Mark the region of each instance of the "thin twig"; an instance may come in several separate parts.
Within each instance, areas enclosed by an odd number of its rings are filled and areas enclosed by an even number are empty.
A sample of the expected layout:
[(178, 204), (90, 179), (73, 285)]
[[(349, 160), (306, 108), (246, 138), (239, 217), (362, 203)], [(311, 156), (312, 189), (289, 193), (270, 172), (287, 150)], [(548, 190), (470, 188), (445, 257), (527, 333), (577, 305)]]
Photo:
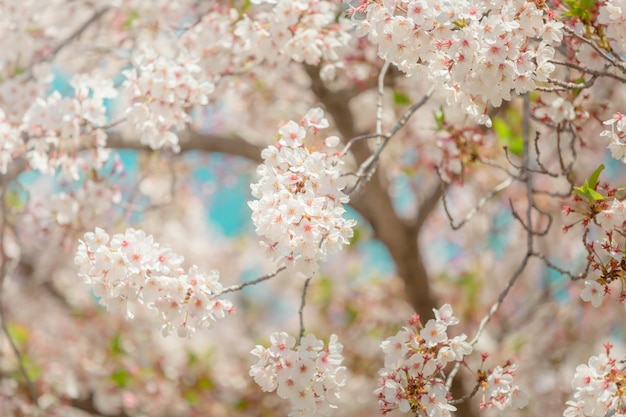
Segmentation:
[(526, 195), (528, 202), (526, 212), (526, 225), (528, 226), (527, 237), (527, 252), (531, 254), (533, 246), (533, 241), (532, 210), (534, 203), (533, 196), (532, 175), (528, 170), (530, 167), (530, 100), (528, 94), (525, 94), (523, 98), (523, 109), (522, 132), (524, 144), (523, 145), (523, 168), (524, 172), (522, 172), (526, 179)]
[(571, 35), (582, 41), (590, 46), (607, 61), (617, 68), (618, 68), (624, 73), (626, 73), (626, 66), (622, 63), (617, 61), (604, 50), (601, 48), (594, 42), (577, 33), (572, 29), (567, 26), (564, 26), (563, 29)]
[[(521, 263), (507, 283), (506, 287), (502, 290), (497, 299), (492, 305), (487, 313), (480, 322), (474, 336), (469, 343), (470, 345), (474, 346), (480, 338), (487, 324), (493, 316), (495, 314), (513, 286), (517, 279), (525, 269), (530, 258), (531, 254), (527, 253)], [(453, 381), (460, 368), (460, 362), (457, 362), (448, 375), (446, 382), (446, 387), (449, 391)]]
[(593, 75), (598, 77), (603, 76), (615, 79), (624, 83), (626, 83), (626, 78), (617, 75), (606, 71), (601, 71), (595, 70), (575, 64), (570, 62), (564, 61), (554, 60), (550, 60), (550, 62), (556, 65), (566, 66), (567, 67), (578, 70), (578, 71)]
[(589, 261), (587, 264), (585, 271), (578, 274), (575, 274), (558, 266), (548, 259), (545, 254), (534, 252), (532, 256), (542, 260), (546, 265), (547, 267), (560, 273), (560, 274), (568, 276), (572, 280), (578, 280), (583, 279), (586, 277), (589, 267)]
[(556, 87), (537, 87), (536, 90), (544, 92), (553, 92), (569, 90), (579, 90), (591, 87), (594, 84), (598, 77), (596, 76), (591, 76), (593, 77), (583, 83), (574, 83), (566, 82), (556, 79), (552, 78), (548, 78), (548, 82), (552, 84), (556, 85)]
[(562, 174), (558, 173), (552, 173), (545, 167), (541, 161), (541, 155), (539, 145), (540, 132), (536, 132), (534, 143), (535, 153), (535, 160), (540, 170), (532, 170), (534, 172), (550, 176), (554, 178), (557, 178)]
[[(553, 222), (553, 217), (548, 213), (539, 209), (535, 206), (531, 206), (531, 211), (533, 208), (541, 214), (548, 218), (548, 223), (543, 231), (535, 231), (529, 228), (525, 221), (521, 218), (520, 214), (516, 211), (511, 199), (509, 199), (509, 203), (512, 211), (512, 215), (521, 225), (525, 230), (533, 235), (538, 236), (545, 236), (549, 231)], [(533, 190), (533, 194), (536, 192)]]
[[(528, 169), (530, 166), (530, 102), (527, 93), (524, 97), (524, 110), (522, 124), (523, 146), (522, 161), (522, 175), (525, 179), (526, 187), (526, 197), (528, 201), (528, 205), (526, 211), (526, 224), (528, 227), (526, 230), (527, 238), (526, 243), (527, 249), (524, 257), (519, 265), (510, 278), (505, 287), (499, 294), (497, 299), (491, 306), (487, 313), (480, 322), (474, 336), (469, 343), (473, 346), (478, 342), (487, 324), (495, 314), (517, 280), (526, 268), (533, 253), (534, 238), (532, 220), (532, 214), (533, 202), (532, 195), (533, 191), (532, 182), (532, 176)], [(449, 391), (454, 379), (460, 368), (460, 362), (457, 362), (449, 374), (446, 381), (446, 387)]]
[(301, 302), (300, 307), (298, 312), (299, 316), (299, 321), (300, 327), (298, 339), (299, 344), (304, 334), (305, 330), (303, 316), (303, 311), (305, 306), (307, 290), (308, 290), (309, 284), (313, 276), (309, 276), (305, 281), (301, 297)]
[(468, 394), (460, 398), (449, 401), (448, 403), (452, 405), (459, 404), (473, 397), (478, 391), (481, 386), (482, 385), (478, 382), (477, 382), (474, 387), (472, 391)]
[(521, 180), (521, 179), (518, 175), (513, 173), (508, 170), (508, 168), (502, 165), (496, 161), (491, 159), (487, 159), (482, 157), (479, 155), (476, 156), (478, 162), (479, 162), (487, 166), (489, 166), (497, 169), (503, 172), (509, 176), (515, 179)]
[(385, 77), (390, 65), (389, 61), (385, 61), (380, 71), (378, 78), (378, 95), (376, 111), (376, 125), (377, 145), (380, 145), (382, 141), (382, 123), (383, 111), (384, 87), (384, 81)]
[[(348, 194), (354, 194), (359, 191), (366, 182), (368, 182), (375, 171), (376, 164), (382, 152), (392, 138), (408, 121), (414, 113), (426, 103), (434, 91), (434, 87), (432, 87), (419, 101), (415, 103), (404, 112), (402, 116), (390, 130), (390, 131), (383, 135), (373, 135), (373, 137), (382, 137), (383, 141), (379, 145), (374, 153), (367, 158), (359, 167), (356, 174), (358, 178), (352, 189), (345, 192)], [(349, 144), (353, 141), (351, 140)]]
[(224, 289), (216, 295), (220, 295), (226, 293), (239, 291), (248, 286), (257, 284), (261, 282), (265, 281), (274, 277), (287, 268), (284, 266), (279, 268), (274, 272), (260, 277), (251, 281), (246, 282), (236, 285), (231, 286)]
[(530, 165), (530, 143), (529, 136), (530, 132), (529, 109), (529, 99), (527, 93), (524, 98), (523, 130), (522, 134), (524, 143), (523, 152), (523, 163), (522, 167), (524, 171), (522, 173), (526, 178), (526, 196), (528, 200), (526, 211), (526, 231), (527, 239), (526, 244), (527, 248), (527, 252), (522, 261), (495, 302), (491, 307), (487, 314), (481, 321), (474, 337), (470, 342), (471, 346), (477, 343), (486, 325), (497, 311), (499, 307), (510, 291), (517, 279), (525, 269), (533, 251), (534, 237), (533, 231), (532, 216), (533, 201), (532, 196), (532, 175), (526, 170)]
[(487, 195), (480, 199), (478, 203), (473, 207), (459, 223), (455, 223), (455, 222), (449, 210), (445, 193), (442, 194), (442, 200), (445, 212), (449, 220), (450, 225), (453, 230), (458, 230), (471, 220), (489, 200), (495, 196), (495, 195), (509, 186), (513, 183), (513, 177), (508, 177), (503, 181), (494, 187)]
[(348, 151), (352, 146), (355, 142), (362, 140), (370, 139), (378, 137), (378, 135), (374, 133), (375, 134), (368, 134), (360, 135), (350, 139), (346, 144), (344, 148), (340, 154), (339, 157), (341, 159), (346, 155)]
[(387, 135), (391, 138), (407, 123), (414, 113), (426, 103), (435, 91), (434, 85), (429, 90), (419, 101), (413, 104), (410, 108), (406, 110), (404, 114), (392, 128)]

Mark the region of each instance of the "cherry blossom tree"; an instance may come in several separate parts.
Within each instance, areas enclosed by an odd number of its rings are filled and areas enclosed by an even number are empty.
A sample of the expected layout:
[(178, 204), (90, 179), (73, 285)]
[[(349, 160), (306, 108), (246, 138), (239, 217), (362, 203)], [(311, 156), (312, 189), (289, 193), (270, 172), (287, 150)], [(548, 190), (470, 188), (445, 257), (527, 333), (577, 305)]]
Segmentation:
[[(626, 175), (626, 20), (625, 0), (48, 0), (0, 1), (0, 181), (0, 416), (258, 416), (405, 415), (430, 417), (496, 415), (626, 416), (626, 348), (622, 304), (626, 303)], [(235, 218), (235, 208), (223, 199), (247, 180), (247, 206), (238, 232), (229, 236), (207, 219), (207, 209), (226, 206), (228, 218)], [(386, 258), (393, 269), (374, 268)]]

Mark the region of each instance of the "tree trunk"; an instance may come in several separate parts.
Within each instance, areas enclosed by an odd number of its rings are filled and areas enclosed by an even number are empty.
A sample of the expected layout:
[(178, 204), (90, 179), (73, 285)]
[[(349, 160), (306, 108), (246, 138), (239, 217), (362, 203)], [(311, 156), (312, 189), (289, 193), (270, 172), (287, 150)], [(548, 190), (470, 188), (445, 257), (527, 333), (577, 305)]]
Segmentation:
[[(438, 302), (430, 287), (429, 278), (421, 254), (418, 239), (421, 226), (439, 198), (441, 190), (437, 190), (427, 198), (413, 221), (407, 221), (399, 217), (394, 209), (391, 197), (383, 183), (384, 179), (376, 172), (359, 195), (352, 197), (350, 203), (371, 225), (377, 238), (386, 246), (396, 266), (398, 276), (402, 279), (405, 285), (407, 300), (424, 322), (434, 317), (433, 308), (439, 308)], [(329, 91), (319, 76), (319, 68), (305, 64), (304, 68), (311, 80), (311, 90), (324, 105), (328, 114), (332, 117), (337, 128), (345, 141), (357, 136), (361, 133), (356, 131), (354, 124), (354, 116), (348, 105), (355, 93), (351, 90)], [(372, 154), (367, 141), (355, 141), (350, 150), (358, 165), (367, 160)], [(456, 417), (477, 417), (477, 410), (467, 401), (456, 405), (457, 409)], [(454, 398), (459, 398), (470, 392), (464, 385), (460, 379), (456, 377), (451, 390)]]

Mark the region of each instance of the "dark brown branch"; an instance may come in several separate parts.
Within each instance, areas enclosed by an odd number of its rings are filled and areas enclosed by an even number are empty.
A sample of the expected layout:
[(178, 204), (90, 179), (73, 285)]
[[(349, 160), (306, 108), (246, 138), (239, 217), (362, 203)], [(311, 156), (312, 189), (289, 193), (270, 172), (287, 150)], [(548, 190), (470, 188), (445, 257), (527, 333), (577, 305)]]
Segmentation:
[(129, 417), (129, 415), (123, 411), (113, 415), (111, 414), (103, 414), (96, 409), (94, 402), (94, 394), (91, 392), (87, 398), (72, 399), (70, 403), (72, 407), (90, 414), (100, 417)]
[(436, 185), (432, 191), (428, 194), (419, 207), (419, 211), (415, 220), (414, 226), (417, 230), (421, 230), (422, 227), (428, 217), (435, 208), (441, 199), (445, 192), (446, 184), (442, 184), (440, 185)]
[[(237, 136), (226, 136), (215, 134), (204, 134), (189, 130), (180, 133), (180, 144), (181, 152), (185, 152), (195, 150), (207, 152), (217, 152), (236, 156), (240, 156), (256, 162), (262, 163), (261, 152), (265, 147), (253, 144)], [(151, 149), (146, 145), (141, 143), (137, 139), (132, 140), (123, 138), (119, 133), (113, 132), (108, 134), (107, 146), (111, 148), (120, 149), (126, 149), (147, 150)]]
[[(406, 221), (399, 217), (394, 208), (389, 194), (379, 173), (373, 172), (362, 193), (356, 196), (352, 196), (350, 204), (358, 211), (373, 228), (375, 235), (387, 248), (396, 266), (397, 274), (404, 282), (407, 300), (424, 321), (434, 317), (432, 309), (438, 307), (436, 298), (431, 289), (427, 270), (423, 261), (418, 242), (419, 229), (416, 225), (417, 219)], [(357, 132), (354, 123), (354, 116), (350, 109), (349, 104), (352, 97), (349, 91), (332, 92), (325, 87), (323, 82), (319, 77), (319, 68), (305, 65), (305, 69), (311, 80), (311, 89), (324, 106), (331, 117), (344, 140), (361, 136), (365, 132)], [(359, 166), (372, 157), (372, 152), (365, 140), (353, 140), (350, 150)], [(478, 414), (468, 401), (458, 404), (456, 415), (460, 417), (473, 417)], [(454, 398), (463, 397), (468, 391), (459, 380), (451, 381), (451, 391)], [(427, 213), (428, 209), (421, 208), (418, 213)], [(402, 122), (398, 129), (406, 123)]]

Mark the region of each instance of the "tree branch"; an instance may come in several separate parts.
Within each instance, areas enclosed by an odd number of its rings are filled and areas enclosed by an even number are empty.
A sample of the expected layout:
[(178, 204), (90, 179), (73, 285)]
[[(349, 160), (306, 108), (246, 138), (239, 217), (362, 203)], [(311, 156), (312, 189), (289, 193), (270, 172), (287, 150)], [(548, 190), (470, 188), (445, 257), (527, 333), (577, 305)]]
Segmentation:
[[(261, 153), (265, 146), (253, 144), (236, 135), (230, 136), (209, 133), (205, 134), (189, 130), (180, 133), (180, 144), (181, 152), (191, 151), (195, 150), (207, 152), (217, 152), (235, 156), (240, 156), (259, 163), (262, 162)], [(113, 132), (108, 134), (107, 145), (110, 148), (121, 149), (150, 150), (147, 145), (141, 143), (137, 140), (125, 139), (119, 132)]]
[(103, 414), (99, 411), (97, 409), (94, 403), (94, 394), (90, 393), (87, 398), (71, 399), (71, 405), (72, 407), (85, 412), (96, 416), (107, 417), (129, 417), (128, 414), (123, 411), (113, 415), (109, 414)]
[[(387, 248), (396, 266), (398, 276), (404, 281), (408, 301), (417, 313), (424, 319), (433, 317), (432, 309), (436, 307), (436, 301), (431, 291), (427, 272), (421, 256), (418, 244), (418, 230), (409, 222), (404, 220), (396, 213), (391, 197), (383, 183), (379, 173), (373, 172), (362, 193), (351, 197), (350, 205), (361, 214), (372, 227), (375, 235)], [(354, 116), (349, 106), (352, 95), (350, 90), (331, 91), (327, 89), (320, 77), (318, 68), (305, 64), (305, 70), (310, 78), (312, 91), (322, 103), (334, 121), (336, 126), (344, 140), (360, 136), (354, 125)], [(374, 155), (365, 140), (352, 141), (350, 150), (359, 166)], [(398, 126), (403, 126), (406, 121), (402, 118)], [(392, 128), (391, 135), (395, 134), (396, 130)]]
[(301, 296), (301, 303), (298, 311), (300, 328), (298, 338), (298, 344), (300, 344), (302, 337), (304, 337), (305, 330), (303, 314), (306, 301), (306, 296), (309, 285), (311, 280), (314, 276), (309, 276), (311, 277), (306, 278), (303, 288)]
[(434, 189), (428, 194), (420, 205), (413, 227), (419, 231), (422, 227), (428, 217), (435, 208), (441, 199), (445, 192), (446, 185), (442, 183), (441, 185), (435, 185)]
[(274, 277), (287, 268), (283, 266), (283, 267), (278, 268), (275, 272), (262, 276), (251, 281), (249, 281), (236, 285), (225, 288), (220, 292), (216, 296), (226, 293), (239, 291), (248, 286), (257, 284), (272, 278)]

